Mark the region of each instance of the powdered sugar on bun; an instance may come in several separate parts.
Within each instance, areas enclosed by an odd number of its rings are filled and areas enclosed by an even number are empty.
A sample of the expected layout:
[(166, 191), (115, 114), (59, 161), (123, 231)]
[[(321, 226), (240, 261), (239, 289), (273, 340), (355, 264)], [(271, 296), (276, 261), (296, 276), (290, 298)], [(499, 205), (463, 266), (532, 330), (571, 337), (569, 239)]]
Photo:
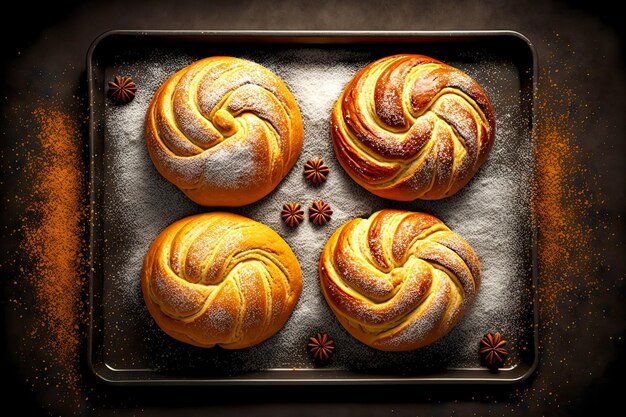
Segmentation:
[(154, 240), (145, 258), (141, 277), (144, 299), (151, 314), (162, 329), (171, 336), (187, 343), (203, 347), (211, 347), (217, 344), (228, 349), (238, 349), (258, 344), (276, 333), (288, 319), (300, 295), (302, 286), (301, 269), (295, 256), (285, 241), (267, 226), (237, 214), (214, 212), (186, 217), (170, 225)]
[(146, 119), (146, 138), (148, 150), (157, 170), (196, 203), (207, 206), (240, 206), (254, 202), (271, 192), (294, 165), (302, 148), (303, 134), (302, 119), (294, 98), (282, 81), (266, 68), (247, 60), (228, 57), (211, 57), (193, 63), (170, 77), (157, 91), (148, 109)]
[(331, 119), (331, 131), (335, 152), (341, 165), (354, 180), (369, 191), (381, 197), (402, 201), (421, 199), (431, 200), (447, 197), (457, 192), (469, 181), (487, 158), (495, 137), (495, 119), (491, 103), (479, 85), (463, 72), (426, 56), (406, 54), (383, 58), (368, 65), (351, 80), (335, 104)]
[(386, 351), (407, 351), (429, 344), (448, 333), (461, 317), (474, 298), (480, 283), (480, 264), (473, 250), (465, 240), (451, 231), (438, 219), (428, 214), (386, 209), (376, 212), (367, 219), (355, 219), (341, 226), (330, 238), (322, 251), (319, 268), (322, 291), (330, 307), (342, 325), (356, 338), (369, 346)]

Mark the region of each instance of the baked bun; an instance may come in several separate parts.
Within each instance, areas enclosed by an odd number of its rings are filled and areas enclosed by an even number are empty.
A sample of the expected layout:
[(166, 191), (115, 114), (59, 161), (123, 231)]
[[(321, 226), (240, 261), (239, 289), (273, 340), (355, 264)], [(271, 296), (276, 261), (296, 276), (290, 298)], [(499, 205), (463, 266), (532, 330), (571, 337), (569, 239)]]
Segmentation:
[(266, 68), (246, 60), (230, 57), (211, 57), (196, 62), (182, 69), (168, 79), (155, 94), (147, 111), (146, 124), (147, 147), (151, 158), (159, 173), (179, 188), (193, 201), (204, 206), (241, 206), (257, 201), (273, 190), (295, 164), (301, 150), (303, 138), (302, 119), (295, 99), (281, 80)]
[(376, 349), (387, 351), (408, 351), (427, 345), (447, 334), (459, 320), (475, 297), (480, 281), (480, 264), (473, 250), (465, 240), (450, 230), (438, 219), (428, 214), (397, 210), (382, 210), (371, 215), (369, 219), (353, 219), (337, 229), (327, 242), (322, 252), (319, 267), (322, 291), (330, 307), (342, 325), (358, 340)]
[(467, 75), (459, 70), (426, 56), (405, 54), (387, 57), (369, 64), (351, 80), (336, 103), (331, 116), (331, 133), (336, 156), (343, 167), (356, 182), (374, 194), (384, 198), (401, 201), (440, 199), (454, 194), (468, 182), (487, 158), (495, 137), (495, 121), (491, 103), (479, 85)]
[(144, 261), (141, 280), (144, 299), (149, 311), (159, 326), (171, 337), (190, 344), (202, 347), (212, 347), (217, 344), (226, 349), (246, 348), (262, 342), (277, 332), (288, 319), (301, 293), (302, 283), (299, 263), (287, 243), (269, 227), (245, 217), (229, 213), (215, 212), (191, 216), (175, 222), (158, 235), (150, 247)]

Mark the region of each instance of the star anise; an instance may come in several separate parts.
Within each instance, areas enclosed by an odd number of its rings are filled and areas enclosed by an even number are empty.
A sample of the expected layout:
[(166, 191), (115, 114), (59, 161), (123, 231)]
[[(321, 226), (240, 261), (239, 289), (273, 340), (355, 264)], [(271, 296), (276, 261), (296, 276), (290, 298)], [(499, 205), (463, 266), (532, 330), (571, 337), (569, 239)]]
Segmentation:
[(325, 181), (327, 176), (329, 172), (329, 168), (325, 165), (321, 159), (315, 160), (309, 160), (305, 163), (304, 168), (304, 174), (306, 179), (312, 181), (314, 185)]
[(327, 362), (332, 356), (334, 352), (333, 340), (326, 334), (317, 333), (316, 335), (309, 338), (308, 348), (310, 353), (316, 361), (321, 362)]
[(320, 225), (324, 225), (330, 220), (333, 213), (329, 204), (323, 201), (319, 200), (320, 201), (314, 201), (309, 209), (309, 217), (311, 221), (315, 224)]
[(290, 227), (294, 227), (299, 225), (303, 220), (304, 212), (301, 208), (300, 204), (296, 203), (285, 203), (281, 211), (281, 216), (284, 222)]
[(480, 340), (480, 348), (479, 352), (483, 361), (490, 367), (493, 368), (499, 367), (503, 365), (508, 355), (507, 350), (503, 347), (506, 345), (507, 341), (503, 339), (500, 333), (496, 331), (496, 334), (489, 333)]
[(108, 95), (115, 101), (121, 103), (128, 103), (134, 99), (137, 88), (136, 84), (133, 82), (131, 77), (127, 77), (116, 75), (114, 81), (110, 81), (109, 84)]

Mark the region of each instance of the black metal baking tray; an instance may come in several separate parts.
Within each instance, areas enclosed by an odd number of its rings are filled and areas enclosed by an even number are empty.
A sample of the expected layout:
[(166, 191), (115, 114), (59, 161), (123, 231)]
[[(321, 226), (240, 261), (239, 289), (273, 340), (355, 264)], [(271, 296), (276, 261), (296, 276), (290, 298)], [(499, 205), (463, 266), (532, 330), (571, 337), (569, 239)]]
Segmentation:
[[(220, 31), (111, 31), (96, 39), (87, 55), (90, 110), (90, 200), (91, 207), (90, 256), (92, 267), (90, 278), (90, 319), (88, 353), (89, 365), (96, 376), (109, 383), (146, 385), (155, 384), (414, 384), (460, 383), (514, 383), (527, 378), (537, 367), (536, 239), (530, 194), (525, 196), (523, 218), (519, 225), (521, 273), (515, 278), (521, 284), (515, 299), (519, 332), (512, 344), (512, 354), (507, 366), (497, 372), (491, 372), (475, 363), (473, 358), (464, 362), (437, 354), (440, 345), (405, 356), (393, 356), (365, 351), (378, 365), (355, 358), (320, 368), (300, 359), (276, 361), (244, 353), (233, 353), (219, 349), (199, 349), (173, 341), (160, 332), (146, 312), (138, 290), (129, 292), (131, 300), (121, 300), (119, 288), (127, 284), (114, 271), (137, 242), (127, 239), (134, 226), (116, 219), (115, 194), (118, 189), (115, 180), (120, 165), (108, 142), (111, 134), (111, 112), (117, 111), (106, 98), (106, 83), (113, 73), (130, 68), (140, 68), (143, 63), (182, 58), (180, 63), (213, 55), (228, 55), (249, 58), (280, 72), (280, 56), (286, 56), (306, 71), (307, 65), (314, 67), (320, 55), (329, 58), (325, 63), (372, 60), (395, 53), (407, 52), (430, 55), (446, 62), (457, 63), (470, 72), (489, 71), (488, 77), (504, 84), (501, 91), (514, 113), (505, 115), (517, 119), (514, 134), (527, 144), (532, 155), (533, 104), (536, 81), (536, 59), (533, 47), (524, 36), (512, 31), (420, 32), (276, 32), (254, 31), (242, 32)], [(282, 350), (295, 349), (294, 358), (302, 354), (307, 334), (301, 334), (302, 346), (281, 346), (281, 338), (267, 341)], [(355, 343), (327, 318), (325, 323), (338, 333), (343, 344)], [(144, 118), (138, 116), (127, 122), (142, 127)], [(381, 206), (409, 207), (380, 199)], [(436, 213), (444, 204), (425, 206)], [(196, 206), (189, 213), (207, 210)], [(531, 168), (525, 182), (532, 182)], [(129, 278), (138, 280), (138, 270)], [(485, 330), (491, 330), (490, 323), (485, 323)], [(315, 139), (331, 141), (327, 136)], [(133, 142), (127, 146), (141, 146)]]

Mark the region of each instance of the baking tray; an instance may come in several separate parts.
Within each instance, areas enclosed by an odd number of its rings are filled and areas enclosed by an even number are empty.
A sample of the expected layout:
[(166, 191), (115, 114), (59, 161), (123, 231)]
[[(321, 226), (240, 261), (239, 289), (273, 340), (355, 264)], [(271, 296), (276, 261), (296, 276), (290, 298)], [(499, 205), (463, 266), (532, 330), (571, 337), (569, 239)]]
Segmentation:
[[(533, 103), (536, 84), (536, 55), (527, 38), (513, 31), (415, 32), (113, 31), (96, 38), (87, 55), (90, 110), (90, 202), (91, 206), (90, 245), (90, 320), (88, 350), (89, 365), (96, 377), (113, 384), (363, 384), (514, 383), (529, 377), (537, 366), (536, 240), (531, 199), (533, 167)], [(145, 309), (139, 287), (140, 260), (151, 240), (163, 227), (179, 217), (210, 210), (193, 204), (153, 170), (143, 143), (143, 112), (157, 84), (193, 60), (214, 55), (229, 55), (250, 59), (266, 66), (281, 76), (299, 101), (305, 124), (305, 142), (299, 162), (274, 192), (257, 203), (234, 211), (267, 223), (290, 243), (303, 266), (304, 292), (289, 322), (278, 334), (257, 347), (240, 351), (195, 348), (173, 340), (160, 331)], [(330, 106), (332, 97), (359, 68), (380, 57), (403, 52), (429, 55), (463, 69), (476, 79), (493, 99), (498, 125), (496, 144), (488, 161), (471, 182), (457, 195), (437, 202), (398, 203), (374, 197), (353, 183), (334, 159), (328, 131), (328, 116), (314, 106)], [(325, 308), (314, 267), (326, 237), (349, 217), (366, 216), (383, 207), (428, 211), (440, 217), (474, 245), (485, 269), (481, 294), (462, 322), (448, 336), (428, 347), (402, 354), (375, 351), (352, 339)], [(305, 204), (317, 196), (347, 204), (347, 197), (355, 201), (353, 208), (334, 204), (335, 216), (326, 228), (311, 229), (306, 221), (295, 233), (281, 224), (276, 206), (281, 200), (299, 200)], [(481, 366), (476, 353), (482, 332), (502, 329), (510, 338), (511, 355), (506, 367), (494, 373)], [(306, 357), (306, 337), (318, 330), (331, 332), (337, 343), (335, 361), (326, 367), (317, 367)], [(127, 107), (114, 105), (106, 99), (106, 82), (116, 73), (130, 73), (140, 86), (136, 100)], [(302, 185), (301, 167), (305, 156), (322, 156), (331, 167), (330, 186), (318, 188)], [(485, 187), (503, 187), (502, 207), (482, 207), (485, 199), (477, 197)], [(476, 231), (472, 218), (483, 210), (493, 210), (497, 216), (491, 224)], [(320, 233), (309, 248), (297, 239), (305, 233)], [(508, 258), (491, 254), (500, 251), (512, 252)], [(293, 190), (300, 190), (302, 195), (293, 196)]]

